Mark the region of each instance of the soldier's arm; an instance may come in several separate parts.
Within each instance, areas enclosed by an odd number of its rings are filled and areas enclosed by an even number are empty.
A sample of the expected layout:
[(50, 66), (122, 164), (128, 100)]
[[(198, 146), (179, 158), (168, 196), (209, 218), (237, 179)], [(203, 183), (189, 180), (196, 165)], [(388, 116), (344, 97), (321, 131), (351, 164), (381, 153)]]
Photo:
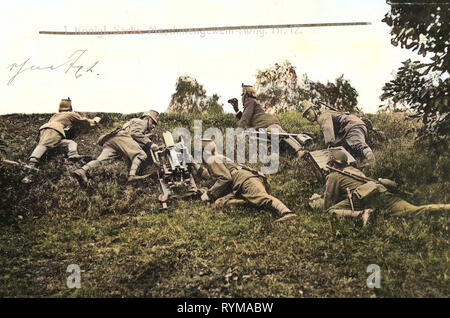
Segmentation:
[(207, 179), (211, 177), (207, 169), (201, 165), (197, 163), (194, 163), (193, 166), (193, 170), (196, 176), (201, 179)]
[(80, 115), (81, 114), (75, 113), (74, 114), (72, 121), (83, 126), (85, 126), (90, 125), (88, 126), (92, 127), (96, 126), (100, 121), (100, 117), (96, 117), (93, 119), (88, 118)]
[(68, 115), (67, 119), (70, 121), (70, 125), (68, 127), (64, 127), (65, 132), (66, 131), (70, 131), (69, 135), (69, 139), (85, 133), (89, 131), (92, 127), (96, 126), (100, 120), (99, 116), (94, 119), (90, 119), (79, 114), (74, 112), (70, 112), (72, 113), (67, 113)]
[(256, 105), (256, 101), (250, 99), (245, 102), (244, 106), (244, 110), (242, 114), (238, 123), (239, 128), (240, 127), (245, 128), (249, 127), (251, 120), (253, 116)]
[(338, 176), (334, 173), (333, 173), (328, 176), (325, 187), (324, 198), (324, 206), (325, 210), (329, 210), (328, 209), (339, 201), (339, 187)]
[[(153, 144), (149, 137), (145, 135), (144, 134), (139, 132), (140, 133), (135, 133), (131, 134), (131, 137), (137, 142), (145, 148), (150, 147)], [(147, 149), (143, 149), (145, 150)]]
[(335, 142), (334, 126), (333, 125), (332, 115), (330, 113), (326, 113), (319, 116), (318, 121), (321, 127), (324, 136), (324, 140), (327, 145)]
[(148, 152), (148, 151), (153, 143), (149, 137), (151, 135), (145, 133), (149, 132), (148, 126), (145, 131), (141, 131), (140, 129), (136, 129), (141, 126), (139, 126), (139, 122), (134, 122), (134, 120), (129, 121), (123, 125), (123, 129), (127, 130), (129, 131), (132, 138), (142, 147), (144, 151)]
[(218, 198), (223, 196), (230, 192), (231, 187), (232, 183), (232, 179), (231, 175), (229, 171), (223, 163), (219, 162), (212, 161), (208, 163), (208, 170), (212, 177), (216, 180), (214, 184), (208, 191), (208, 195), (213, 202)]

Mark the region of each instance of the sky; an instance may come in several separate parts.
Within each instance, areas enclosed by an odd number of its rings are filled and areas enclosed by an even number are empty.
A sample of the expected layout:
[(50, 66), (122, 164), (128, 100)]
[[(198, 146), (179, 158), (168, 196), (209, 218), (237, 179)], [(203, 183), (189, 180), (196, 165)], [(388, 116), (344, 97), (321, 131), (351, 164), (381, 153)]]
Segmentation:
[[(207, 95), (218, 94), (225, 110), (231, 112), (233, 108), (225, 102), (232, 97), (240, 97), (242, 83), (253, 84), (258, 70), (269, 67), (287, 60), (294, 65), (299, 76), (306, 73), (311, 80), (324, 82), (331, 81), (343, 74), (359, 92), (359, 106), (366, 112), (377, 112), (383, 85), (393, 78), (393, 72), (408, 58), (419, 59), (415, 53), (392, 46), (390, 42), (390, 28), (381, 21), (389, 7), (384, 1), (328, 0), (194, 0), (189, 1), (159, 0), (58, 1), (54, 0), (34, 1), (1, 1), (0, 38), (3, 42), (0, 58), (2, 65), (0, 76), (0, 114), (19, 113), (56, 113), (60, 99), (70, 97), (76, 111), (135, 113), (154, 109), (162, 112), (167, 109), (178, 77), (184, 75), (194, 77), (207, 90)], [(327, 22), (372, 22), (367, 26), (309, 28), (221, 32), (212, 33), (78, 36), (38, 34), (40, 30), (63, 31), (91, 31), (153, 29), (269, 24), (329, 23)]]

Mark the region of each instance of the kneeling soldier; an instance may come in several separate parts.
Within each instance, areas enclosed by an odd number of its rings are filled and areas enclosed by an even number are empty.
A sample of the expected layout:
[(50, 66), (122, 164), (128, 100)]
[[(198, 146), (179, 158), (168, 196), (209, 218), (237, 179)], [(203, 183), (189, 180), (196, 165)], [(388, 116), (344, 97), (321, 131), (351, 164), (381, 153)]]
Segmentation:
[(97, 143), (104, 148), (101, 153), (96, 159), (89, 162), (81, 168), (73, 172), (73, 176), (82, 184), (86, 184), (88, 180), (86, 172), (97, 167), (104, 161), (122, 157), (127, 161), (130, 166), (129, 176), (128, 181), (130, 182), (148, 177), (149, 176), (136, 176), (136, 173), (142, 162), (146, 160), (147, 156), (146, 152), (151, 148), (158, 149), (157, 145), (151, 142), (148, 135), (157, 124), (157, 120), (158, 112), (152, 110), (138, 118), (134, 118), (127, 122), (121, 129), (117, 129), (107, 134), (101, 136)]
[(281, 222), (297, 216), (278, 199), (268, 194), (265, 184), (265, 177), (257, 171), (245, 166), (233, 163), (227, 158), (216, 153), (216, 145), (211, 139), (204, 139), (203, 144), (205, 149), (206, 161), (206, 166), (211, 177), (215, 180), (215, 184), (201, 196), (203, 201), (212, 201), (218, 206), (230, 205), (248, 203), (261, 207), (269, 208), (277, 213), (279, 217), (275, 222)]
[(334, 111), (326, 111), (322, 112), (310, 102), (303, 102), (304, 111), (302, 116), (312, 122), (317, 121), (321, 127), (323, 133), (325, 144), (328, 146), (336, 146), (342, 144), (355, 158), (359, 159), (362, 164), (364, 164), (375, 159), (372, 150), (366, 142), (368, 135), (368, 131), (366, 125), (359, 117)]
[(37, 166), (41, 158), (46, 152), (48, 150), (60, 146), (64, 146), (68, 148), (68, 158), (71, 160), (77, 160), (84, 157), (78, 154), (77, 147), (77, 143), (73, 140), (69, 138), (68, 134), (80, 134), (86, 132), (91, 127), (95, 126), (100, 122), (100, 118), (96, 117), (93, 119), (86, 118), (77, 113), (72, 111), (72, 104), (70, 98), (61, 100), (59, 107), (59, 113), (52, 116), (48, 122), (39, 128), (39, 142), (30, 156), (27, 166), (33, 168)]
[[(239, 111), (238, 102), (237, 98), (230, 99), (229, 102), (233, 107), (236, 113), (236, 117), (238, 120), (238, 126), (242, 128), (253, 128), (255, 129), (266, 128), (268, 132), (273, 132), (276, 128), (280, 134), (285, 134), (286, 132), (282, 127), (280, 122), (277, 116), (265, 112), (261, 105), (256, 98), (256, 91), (252, 86), (242, 85), (242, 94), (243, 112)], [(298, 158), (302, 158), (305, 153), (301, 144), (296, 138), (290, 136), (287, 138), (281, 140), (289, 146)]]
[(368, 223), (371, 216), (375, 209), (384, 211), (395, 216), (406, 216), (429, 212), (450, 211), (450, 204), (437, 204), (416, 206), (400, 198), (388, 191), (387, 187), (390, 180), (384, 179), (378, 179), (382, 182), (376, 182), (372, 181), (366, 182), (361, 181), (365, 176), (361, 171), (348, 165), (347, 155), (341, 149), (332, 151), (330, 160), (328, 164), (331, 167), (344, 172), (346, 175), (336, 172), (330, 173), (327, 178), (324, 196), (324, 206), (327, 211), (342, 216), (347, 216), (357, 218), (362, 218), (364, 226)]

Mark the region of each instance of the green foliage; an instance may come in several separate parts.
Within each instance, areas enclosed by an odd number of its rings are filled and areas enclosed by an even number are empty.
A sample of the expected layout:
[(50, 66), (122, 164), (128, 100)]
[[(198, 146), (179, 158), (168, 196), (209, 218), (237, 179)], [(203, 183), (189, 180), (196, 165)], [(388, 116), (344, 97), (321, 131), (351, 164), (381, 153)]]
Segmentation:
[(179, 102), (182, 103), (185, 96), (189, 96), (193, 95), (197, 97), (206, 97), (206, 92), (202, 85), (200, 85), (195, 79), (193, 82), (185, 80), (183, 77), (179, 77), (177, 80), (175, 92), (172, 97)]
[(448, 51), (450, 40), (450, 7), (435, 2), (428, 4), (409, 5), (401, 3), (422, 3), (418, 0), (412, 1), (400, 1), (391, 5), (391, 9), (382, 20), (391, 27), (392, 43), (396, 47), (399, 43), (402, 48), (411, 49), (424, 57), (428, 52), (431, 56), (428, 63), (405, 61), (393, 80), (385, 85), (382, 99), (392, 98), (395, 103), (405, 104), (414, 111), (416, 116), (421, 119), (424, 125), (421, 135), (430, 136), (436, 143), (448, 138), (450, 125), (450, 103), (449, 99), (450, 87), (450, 58)]
[[(312, 211), (308, 206), (308, 197), (323, 190), (323, 185), (316, 180), (309, 165), (286, 156), (281, 159), (279, 173), (269, 176), (272, 192), (298, 214), (298, 219), (288, 224), (274, 224), (272, 213), (246, 206), (216, 210), (198, 201), (171, 201), (167, 211), (160, 210), (156, 180), (150, 180), (134, 187), (126, 185), (127, 166), (121, 161), (103, 165), (92, 174), (92, 183), (85, 189), (81, 189), (69, 173), (76, 167), (64, 164), (64, 151), (56, 150), (49, 153), (44, 159), (33, 184), (21, 184), (20, 180), (26, 172), (11, 166), (0, 165), (0, 296), (7, 297), (249, 297), (447, 297), (450, 292), (446, 271), (449, 267), (449, 217), (445, 216), (405, 219), (379, 215), (368, 228), (363, 228), (359, 221)], [(448, 174), (450, 170), (450, 156), (448, 148), (431, 153), (425, 142), (416, 145), (411, 141), (421, 126), (400, 113), (370, 115), (375, 127), (384, 131), (389, 140), (375, 144), (376, 164), (368, 169), (370, 176), (393, 177), (403, 182), (409, 200), (415, 203), (450, 202)], [(9, 144), (5, 157), (14, 160), (26, 160), (36, 143), (36, 131), (51, 115), (9, 115), (0, 117), (0, 137)], [(125, 122), (133, 115), (97, 114), (105, 119), (104, 125), (78, 138), (80, 153), (96, 156), (101, 152), (95, 141), (100, 135)], [(310, 131), (321, 138), (318, 127), (306, 122), (298, 111), (280, 114), (283, 127), (292, 132)], [(191, 127), (198, 116), (190, 114), (161, 114), (157, 133), (177, 127)], [(203, 129), (216, 126), (222, 130), (236, 125), (232, 114), (211, 114), (203, 118)], [(366, 287), (367, 266), (374, 263), (382, 267), (382, 288), (373, 290)], [(79, 264), (82, 270), (81, 289), (67, 289), (68, 264)]]
[(218, 114), (222, 114), (223, 112), (223, 105), (219, 103), (219, 97), (217, 94), (213, 94), (213, 96), (207, 100), (203, 109), (205, 111), (209, 113), (210, 115), (211, 113)]
[(379, 129), (383, 131), (384, 141), (379, 140), (373, 145), (376, 162), (368, 171), (371, 176), (381, 176), (395, 180), (402, 185), (402, 189), (406, 192), (404, 197), (414, 203), (419, 204), (426, 202), (432, 202), (447, 201), (449, 196), (448, 191), (439, 191), (438, 188), (448, 188), (449, 184), (448, 177), (444, 174), (448, 169), (448, 165), (450, 162), (450, 153), (449, 149), (441, 148), (436, 148), (433, 152), (429, 141), (424, 140), (419, 142), (414, 141), (421, 130), (421, 125), (404, 113), (392, 113), (388, 114), (371, 115), (375, 128)]
[(348, 80), (344, 79), (344, 74), (336, 79), (334, 83), (328, 81), (326, 85), (319, 82), (310, 82), (310, 89), (312, 93), (312, 99), (317, 100), (341, 111), (356, 112), (361, 111), (357, 108), (358, 100), (357, 102), (358, 93)]
[[(297, 111), (292, 111), (290, 112), (282, 113), (278, 115), (279, 119), (283, 124), (283, 128), (287, 131), (291, 133), (305, 133), (305, 132), (317, 137), (321, 137), (321, 132), (320, 127), (316, 124), (311, 122), (302, 116), (302, 113)], [(321, 138), (317, 138), (315, 139), (317, 140)]]
[(175, 93), (172, 95), (169, 107), (169, 113), (178, 112), (185, 112), (198, 115), (208, 113), (210, 114), (215, 113), (219, 114), (223, 113), (223, 105), (219, 103), (219, 97), (216, 93), (210, 97), (206, 96), (206, 90), (193, 78), (186, 76), (182, 76), (177, 79)]

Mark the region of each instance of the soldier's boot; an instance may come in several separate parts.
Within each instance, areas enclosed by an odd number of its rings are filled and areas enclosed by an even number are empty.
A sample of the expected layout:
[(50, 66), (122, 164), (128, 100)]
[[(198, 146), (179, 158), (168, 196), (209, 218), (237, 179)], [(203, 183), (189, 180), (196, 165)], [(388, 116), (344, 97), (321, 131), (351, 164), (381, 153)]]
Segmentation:
[(47, 147), (42, 145), (38, 144), (33, 151), (28, 161), (27, 166), (31, 168), (35, 168), (38, 166), (40, 159), (45, 153), (48, 149)]
[(39, 163), (39, 159), (38, 159), (34, 157), (30, 157), (30, 158), (25, 166), (26, 168), (31, 169), (36, 169)]
[[(36, 170), (39, 163), (39, 159), (34, 157), (30, 157), (28, 161), (25, 165), (25, 168), (31, 170)], [(32, 174), (27, 174), (21, 181), (22, 183), (27, 184), (33, 182), (33, 178)]]
[(85, 186), (88, 184), (88, 179), (86, 173), (86, 171), (82, 168), (81, 168), (72, 172), (72, 176), (76, 178), (80, 185)]
[(350, 217), (357, 218), (361, 218), (363, 222), (363, 226), (365, 226), (369, 223), (373, 210), (371, 209), (366, 209), (361, 211), (357, 211), (342, 209), (332, 209), (328, 212), (333, 213), (339, 216)]
[(143, 155), (141, 154), (135, 156), (132, 161), (129, 173), (128, 182), (132, 182), (144, 179), (149, 177), (151, 175), (150, 174), (139, 176), (136, 175), (137, 171), (139, 168), (141, 164), (146, 158), (146, 156), (144, 152)]
[(284, 221), (290, 220), (296, 217), (296, 214), (291, 211), (287, 206), (278, 199), (277, 198), (273, 198), (272, 200), (271, 207), (276, 211), (279, 216), (279, 218), (273, 222), (277, 223), (286, 222)]
[(81, 186), (85, 186), (88, 182), (87, 173), (89, 170), (98, 167), (102, 163), (98, 160), (91, 160), (91, 161), (84, 165), (83, 167), (72, 172), (72, 176), (75, 177)]

